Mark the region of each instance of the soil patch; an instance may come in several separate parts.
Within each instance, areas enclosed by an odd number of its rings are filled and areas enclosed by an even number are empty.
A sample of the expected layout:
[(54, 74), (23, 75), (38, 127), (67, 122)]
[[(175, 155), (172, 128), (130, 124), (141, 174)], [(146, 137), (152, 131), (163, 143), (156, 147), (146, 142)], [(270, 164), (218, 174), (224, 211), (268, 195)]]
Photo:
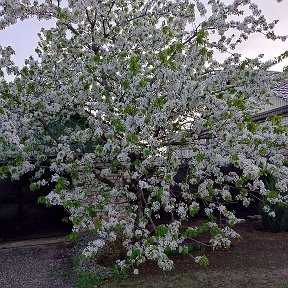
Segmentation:
[(109, 288), (118, 287), (149, 288), (173, 287), (194, 288), (209, 287), (214, 288), (218, 287), (241, 288), (288, 288), (288, 233), (271, 233), (259, 231), (256, 223), (244, 223), (238, 225), (235, 230), (242, 236), (241, 240), (232, 244), (231, 248), (227, 250), (222, 250), (212, 251), (208, 249), (194, 253), (194, 256), (205, 254), (209, 259), (209, 266), (205, 269), (198, 266), (194, 263), (194, 259), (190, 256), (176, 256), (172, 258), (176, 267), (172, 271), (166, 272), (160, 270), (155, 263), (147, 263), (139, 268), (140, 274), (136, 276), (131, 274), (127, 279), (108, 280), (102, 287)]

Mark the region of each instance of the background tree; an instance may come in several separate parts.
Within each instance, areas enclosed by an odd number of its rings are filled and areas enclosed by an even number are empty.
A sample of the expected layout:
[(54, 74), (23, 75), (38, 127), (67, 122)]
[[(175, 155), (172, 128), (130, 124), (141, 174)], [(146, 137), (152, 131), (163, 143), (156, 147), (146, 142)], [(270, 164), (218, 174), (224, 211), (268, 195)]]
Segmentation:
[[(46, 198), (51, 204), (62, 205), (69, 210), (75, 231), (83, 229), (97, 230), (97, 237), (83, 253), (90, 256), (107, 243), (120, 237), (127, 252), (127, 260), (117, 262), (121, 267), (138, 265), (148, 259), (157, 260), (161, 269), (172, 269), (173, 263), (164, 252), (170, 249), (186, 253), (185, 240), (196, 241), (201, 233), (211, 233), (210, 243), (213, 248), (230, 246), (230, 239), (239, 235), (231, 229), (238, 221), (233, 212), (224, 206), (231, 201), (242, 201), (245, 206), (250, 204), (250, 191), (257, 191), (271, 202), (288, 202), (283, 193), (287, 188), (287, 171), (284, 154), (287, 143), (287, 128), (277, 116), (264, 123), (253, 123), (252, 116), (260, 110), (273, 94), (271, 87), (284, 79), (284, 75), (266, 71), (274, 64), (286, 57), (286, 53), (268, 62), (261, 62), (261, 55), (254, 59), (244, 59), (233, 50), (253, 33), (263, 33), (268, 38), (286, 40), (272, 32), (277, 21), (268, 24), (257, 5), (248, 0), (234, 0), (229, 4), (216, 0), (210, 0), (205, 5), (198, 0), (168, 1), (79, 0), (13, 1), (1, 0), (0, 27), (4, 29), (20, 20), (35, 16), (41, 19), (56, 19), (55, 28), (41, 31), (37, 50), (38, 58), (29, 57), (21, 70), (10, 59), (14, 51), (10, 48), (1, 48), (0, 145), (0, 161), (8, 164), (0, 168), (3, 176), (9, 173), (16, 179), (28, 171), (36, 171), (32, 188), (48, 185), (49, 181), (40, 180), (45, 162), (54, 175), (49, 182), (56, 182), (55, 188)], [(205, 207), (208, 222), (200, 227), (181, 228), (181, 223), (199, 213), (200, 205)], [(183, 163), (188, 167), (184, 179), (180, 184), (181, 198), (177, 197), (171, 188), (175, 183), (175, 176)], [(278, 193), (266, 189), (260, 177), (268, 173), (274, 176)], [(172, 215), (166, 224), (157, 224), (162, 210)], [(224, 174), (221, 168), (232, 165), (241, 171), (240, 175), (234, 173)], [(4, 68), (15, 76), (15, 80), (8, 83), (4, 78)], [(197, 263), (207, 265), (205, 256), (194, 258)], [(230, 193), (233, 186), (242, 188), (237, 196)], [(219, 52), (226, 60), (218, 61), (214, 54)], [(119, 207), (125, 211), (125, 217), (120, 217)], [(226, 221), (216, 221), (216, 214)], [(64, 125), (71, 120), (74, 125)], [(97, 193), (90, 192), (97, 187)], [(60, 131), (58, 123), (63, 123)], [(191, 190), (192, 185), (198, 189)]]

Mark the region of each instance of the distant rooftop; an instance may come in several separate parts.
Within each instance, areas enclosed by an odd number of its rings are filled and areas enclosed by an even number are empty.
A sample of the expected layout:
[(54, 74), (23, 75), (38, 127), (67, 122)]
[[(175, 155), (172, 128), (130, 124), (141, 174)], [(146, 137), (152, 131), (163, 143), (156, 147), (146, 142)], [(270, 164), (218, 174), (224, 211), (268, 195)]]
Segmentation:
[(252, 116), (255, 121), (262, 121), (268, 118), (269, 116), (274, 115), (281, 115), (287, 118), (288, 114), (288, 82), (285, 83), (282, 83), (274, 87), (273, 86), (273, 91), (277, 93), (277, 95), (273, 96), (270, 101), (270, 104), (266, 104), (264, 108), (261, 112), (256, 115)]
[(274, 91), (280, 94), (280, 96), (281, 96), (286, 99), (288, 99), (288, 82), (284, 83), (286, 84), (282, 84), (277, 86), (273, 88)]

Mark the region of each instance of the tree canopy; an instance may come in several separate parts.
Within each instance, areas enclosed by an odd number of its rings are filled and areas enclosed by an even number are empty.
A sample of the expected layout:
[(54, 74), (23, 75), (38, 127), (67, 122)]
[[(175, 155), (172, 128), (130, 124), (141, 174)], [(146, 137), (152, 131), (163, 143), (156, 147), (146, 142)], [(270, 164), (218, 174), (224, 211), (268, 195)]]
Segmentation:
[[(0, 176), (5, 177), (8, 173), (15, 179), (28, 172), (35, 171), (32, 189), (55, 182), (55, 188), (46, 198), (52, 205), (63, 205), (70, 213), (75, 232), (87, 229), (97, 232), (97, 238), (82, 252), (89, 257), (106, 244), (120, 238), (127, 253), (127, 260), (117, 261), (120, 267), (137, 266), (149, 259), (156, 260), (163, 270), (171, 269), (174, 265), (165, 252), (169, 249), (187, 253), (186, 241), (196, 241), (201, 233), (210, 233), (210, 245), (214, 248), (230, 246), (231, 238), (240, 236), (232, 229), (239, 219), (225, 205), (232, 201), (240, 201), (246, 206), (251, 202), (251, 193), (256, 191), (272, 203), (287, 202), (287, 197), (280, 193), (287, 190), (288, 178), (285, 154), (287, 147), (287, 126), (283, 124), (280, 117), (275, 116), (262, 123), (253, 122), (253, 115), (260, 111), (274, 93), (271, 88), (285, 79), (284, 73), (272, 73), (267, 70), (287, 56), (286, 52), (268, 61), (262, 61), (263, 54), (254, 59), (242, 58), (236, 47), (255, 33), (261, 33), (273, 41), (285, 41), (287, 37), (274, 34), (275, 21), (268, 23), (255, 3), (249, 0), (219, 1), (181, 0), (177, 1), (161, 0), (77, 0), (13, 1), (1, 0), (0, 5), (0, 29), (35, 16), (39, 19), (56, 19), (55, 27), (40, 31), (36, 57), (27, 59), (23, 68), (17, 67), (11, 59), (14, 52), (11, 47), (0, 47), (1, 80), (0, 85), (0, 162), (6, 163), (0, 167)], [(182, 227), (183, 222), (196, 216), (200, 209), (204, 209), (208, 221), (200, 227)], [(261, 177), (270, 174), (276, 181), (277, 192), (267, 189)], [(183, 164), (187, 168), (181, 183), (176, 183), (175, 177)], [(54, 176), (48, 181), (40, 178), (48, 167)], [(239, 172), (224, 173), (222, 167), (234, 166)], [(199, 255), (194, 261), (206, 266), (207, 258)], [(4, 72), (16, 76), (12, 82), (6, 82)], [(167, 221), (163, 224), (159, 221), (164, 213)], [(171, 188), (177, 184), (181, 195)], [(236, 196), (230, 191), (236, 187), (238, 192)], [(272, 213), (267, 205), (267, 213)]]

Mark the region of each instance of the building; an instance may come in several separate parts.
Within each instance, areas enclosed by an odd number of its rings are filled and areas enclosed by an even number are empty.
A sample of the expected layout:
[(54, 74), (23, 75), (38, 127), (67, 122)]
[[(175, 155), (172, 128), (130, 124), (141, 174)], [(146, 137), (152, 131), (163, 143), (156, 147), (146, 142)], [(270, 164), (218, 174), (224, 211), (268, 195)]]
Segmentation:
[(271, 100), (271, 104), (266, 104), (264, 110), (260, 113), (254, 116), (253, 119), (256, 121), (265, 121), (269, 116), (274, 115), (283, 116), (288, 124), (288, 82), (275, 87), (273, 89), (277, 94)]

